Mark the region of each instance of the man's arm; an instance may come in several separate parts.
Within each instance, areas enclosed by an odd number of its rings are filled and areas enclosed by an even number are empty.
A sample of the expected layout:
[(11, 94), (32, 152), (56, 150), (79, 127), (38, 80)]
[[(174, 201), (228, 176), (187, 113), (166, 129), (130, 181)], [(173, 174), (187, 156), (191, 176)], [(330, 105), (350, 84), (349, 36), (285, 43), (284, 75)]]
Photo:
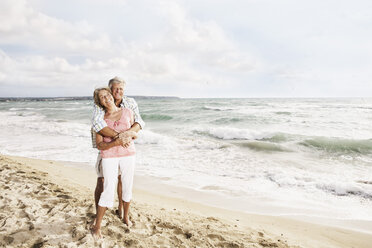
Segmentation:
[(133, 131), (138, 133), (141, 129), (141, 127), (139, 123), (135, 122), (131, 127), (131, 128), (127, 130), (129, 131)]
[[(130, 98), (124, 97), (123, 102), (126, 101), (126, 105), (125, 103), (124, 106), (132, 110), (133, 114), (133, 123), (130, 129), (129, 129), (123, 133), (119, 134), (119, 137), (123, 139), (124, 138), (129, 136), (127, 135), (130, 134), (126, 132), (133, 132), (138, 133), (140, 130), (144, 128), (145, 124), (140, 115), (138, 106), (136, 102), (133, 98)], [(137, 136), (135, 136), (131, 135), (133, 140), (137, 138)]]
[(106, 150), (111, 148), (115, 146), (124, 145), (128, 142), (121, 139), (116, 139), (110, 142), (103, 142), (103, 136), (98, 133), (96, 133), (97, 148), (100, 150)]
[(107, 127), (105, 127), (98, 132), (101, 135), (105, 137), (107, 137), (116, 138), (119, 134), (119, 133), (112, 129), (106, 126)]
[(128, 107), (133, 111), (134, 119), (134, 123), (131, 128), (135, 128), (131, 131), (135, 131), (137, 132), (145, 127), (145, 123), (141, 117), (140, 115), (138, 106), (136, 102), (133, 98), (127, 98), (128, 104), (129, 105)]
[(95, 104), (94, 104), (92, 122), (92, 127), (93, 131), (97, 133), (98, 132), (107, 126), (106, 122), (104, 121), (104, 117), (105, 113), (104, 110)]

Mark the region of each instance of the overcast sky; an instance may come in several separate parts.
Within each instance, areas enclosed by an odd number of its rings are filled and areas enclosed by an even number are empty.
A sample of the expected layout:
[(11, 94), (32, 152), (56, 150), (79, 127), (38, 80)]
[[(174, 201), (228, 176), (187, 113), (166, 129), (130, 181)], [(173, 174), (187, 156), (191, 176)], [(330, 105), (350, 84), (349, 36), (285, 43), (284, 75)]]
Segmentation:
[(0, 0), (0, 97), (15, 96), (83, 96), (92, 95), (93, 88), (107, 84), (110, 77), (119, 76), (127, 81), (126, 94), (131, 95), (175, 96), (184, 97), (372, 97), (372, 1), (366, 0), (207, 0), (68, 0), (61, 1), (42, 0)]

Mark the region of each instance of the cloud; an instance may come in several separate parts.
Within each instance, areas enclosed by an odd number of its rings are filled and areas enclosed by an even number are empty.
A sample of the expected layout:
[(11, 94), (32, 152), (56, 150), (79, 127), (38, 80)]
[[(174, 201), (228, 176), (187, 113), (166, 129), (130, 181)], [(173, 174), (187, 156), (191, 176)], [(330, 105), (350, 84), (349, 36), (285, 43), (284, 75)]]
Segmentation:
[[(226, 85), (229, 81), (226, 73), (237, 71), (245, 73), (255, 69), (257, 62), (241, 55), (234, 42), (227, 37), (223, 30), (214, 21), (200, 21), (189, 16), (185, 8), (175, 1), (162, 1), (161, 5), (153, 4), (154, 9), (167, 23), (162, 32), (158, 34), (151, 40), (128, 41), (123, 36), (110, 34), (101, 32), (84, 20), (73, 22), (50, 16), (36, 10), (25, 1), (17, 1), (5, 1), (1, 3), (0, 35), (5, 38), (0, 40), (0, 45), (16, 45), (34, 49), (36, 54), (31, 54), (20, 56), (13, 56), (2, 50), (1, 61), (2, 65), (0, 83), (19, 83), (47, 87), (66, 85), (78, 78), (81, 85), (88, 85), (98, 81), (92, 79), (101, 77), (108, 79), (109, 75), (121, 75), (139, 84), (149, 84), (146, 88), (150, 88), (156, 94), (160, 94), (159, 89), (166, 89), (167, 85), (174, 84), (187, 88), (198, 86), (202, 89), (209, 82), (214, 82), (215, 87)], [(83, 58), (79, 63), (73, 63), (74, 55)], [(19, 72), (16, 77), (14, 72)]]
[[(0, 1), (0, 86), (18, 85), (29, 94), (53, 92), (71, 94), (71, 87), (75, 87), (77, 94), (90, 95), (93, 88), (104, 83), (116, 74), (128, 80), (128, 90), (131, 94), (195, 96), (255, 96), (283, 96), (320, 95), (328, 93), (344, 94), (352, 82), (364, 91), (349, 90), (355, 95), (364, 93), (369, 84), (372, 49), (372, 34), (368, 33), (372, 19), (368, 14), (371, 9), (361, 0), (352, 6), (341, 0), (336, 7), (325, 1), (301, 2), (291, 0), (280, 2), (268, 0), (262, 1), (199, 1), (185, 0), (92, 1), (82, 0), (61, 2), (12, 0)], [(2, 90), (3, 97), (8, 91)], [(23, 95), (20, 89), (17, 94)]]
[(72, 23), (64, 20), (52, 17), (37, 11), (30, 6), (23, 0), (3, 0), (0, 5), (0, 34), (2, 38), (0, 41), (1, 46), (10, 44), (23, 46), (48, 52), (62, 54), (66, 52), (73, 53), (81, 53), (85, 54), (101, 52), (102, 54), (108, 52), (112, 46), (110, 38), (104, 34), (97, 34), (92, 26), (85, 21), (80, 21), (76, 23)]

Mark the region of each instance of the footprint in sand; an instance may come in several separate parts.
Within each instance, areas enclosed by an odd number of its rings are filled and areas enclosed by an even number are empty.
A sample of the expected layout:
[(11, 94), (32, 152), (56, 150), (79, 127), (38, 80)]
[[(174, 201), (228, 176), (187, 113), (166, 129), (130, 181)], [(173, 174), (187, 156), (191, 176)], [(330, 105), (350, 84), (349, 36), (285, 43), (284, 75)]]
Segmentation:
[(216, 245), (219, 247), (234, 248), (238, 248), (245, 247), (244, 244), (239, 243), (235, 242), (231, 242), (227, 241), (229, 242), (221, 242)]
[(87, 235), (89, 234), (87, 230), (82, 226), (77, 226), (73, 227), (71, 231), (71, 235), (74, 240), (78, 240), (78, 241), (82, 239)]
[(3, 239), (5, 243), (5, 244), (10, 245), (14, 240), (14, 238), (10, 236), (5, 236)]
[(225, 239), (222, 235), (218, 234), (208, 234), (207, 237), (213, 240), (225, 241)]
[(56, 196), (63, 199), (72, 199), (72, 197), (68, 195), (64, 194), (60, 194)]

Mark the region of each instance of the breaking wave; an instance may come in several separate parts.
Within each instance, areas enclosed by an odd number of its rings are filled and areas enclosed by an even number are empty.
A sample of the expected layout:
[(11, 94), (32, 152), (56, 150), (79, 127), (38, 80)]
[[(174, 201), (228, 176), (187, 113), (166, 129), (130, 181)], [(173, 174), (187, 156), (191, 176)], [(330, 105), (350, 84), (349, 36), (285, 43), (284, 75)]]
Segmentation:
[(372, 154), (372, 139), (364, 140), (345, 139), (335, 138), (318, 137), (316, 138), (308, 139), (300, 142), (300, 144), (307, 147), (314, 148), (331, 153), (357, 153), (366, 155), (367, 154)]

